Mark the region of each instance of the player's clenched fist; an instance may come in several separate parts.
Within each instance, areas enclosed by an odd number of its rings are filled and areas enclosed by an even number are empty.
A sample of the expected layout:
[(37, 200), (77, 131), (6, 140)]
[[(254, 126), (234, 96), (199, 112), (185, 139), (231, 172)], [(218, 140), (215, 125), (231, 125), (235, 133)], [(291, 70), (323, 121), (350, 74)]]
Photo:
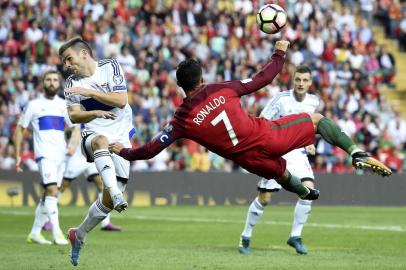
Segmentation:
[(290, 44), (290, 42), (285, 40), (279, 40), (281, 41), (277, 41), (275, 45), (275, 49), (280, 50), (286, 52), (286, 51), (288, 48)]

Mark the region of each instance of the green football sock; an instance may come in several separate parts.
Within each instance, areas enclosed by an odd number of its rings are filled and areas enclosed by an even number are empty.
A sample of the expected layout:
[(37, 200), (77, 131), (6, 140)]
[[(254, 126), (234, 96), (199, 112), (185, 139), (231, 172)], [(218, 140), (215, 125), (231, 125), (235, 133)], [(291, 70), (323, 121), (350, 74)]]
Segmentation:
[(304, 186), (303, 185), (301, 181), (298, 177), (293, 175), (289, 173), (289, 176), (287, 181), (283, 183), (279, 183), (284, 189), (297, 194), (301, 198), (309, 194), (309, 189)]
[(319, 133), (327, 142), (331, 144), (339, 147), (344, 150), (349, 154), (351, 155), (354, 150), (358, 148), (354, 141), (350, 138), (336, 125), (329, 119), (325, 117), (323, 117), (319, 122), (317, 126), (317, 133)]

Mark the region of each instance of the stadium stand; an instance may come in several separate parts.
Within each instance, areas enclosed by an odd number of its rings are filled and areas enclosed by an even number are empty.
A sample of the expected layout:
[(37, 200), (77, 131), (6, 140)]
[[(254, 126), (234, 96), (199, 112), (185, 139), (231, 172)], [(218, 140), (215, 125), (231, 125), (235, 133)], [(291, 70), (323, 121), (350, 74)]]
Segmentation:
[[(80, 35), (92, 45), (97, 58), (114, 57), (119, 61), (127, 75), (129, 91), (129, 101), (132, 107), (137, 131), (135, 144), (141, 144), (151, 138), (167, 121), (180, 101), (174, 76), (177, 63), (188, 57), (195, 57), (201, 61), (204, 67), (204, 78), (207, 82), (247, 78), (269, 59), (274, 40), (284, 38), (291, 40), (292, 46), (284, 68), (276, 80), (266, 88), (244, 99), (243, 106), (251, 113), (257, 115), (269, 98), (279, 91), (290, 89), (292, 85), (291, 79), (295, 65), (304, 64), (310, 66), (314, 72), (314, 91), (323, 100), (319, 111), (335, 120), (343, 130), (397, 172), (401, 172), (406, 166), (405, 152), (406, 132), (406, 122), (401, 118), (400, 113), (387, 99), (401, 99), (406, 78), (396, 75), (405, 70), (404, 58), (406, 25), (406, 4), (398, 1), (340, 1), (341, 5), (333, 1), (300, 0), (296, 1), (278, 1), (288, 12), (290, 24), (283, 30), (281, 35), (267, 36), (259, 31), (255, 23), (255, 12), (263, 1), (236, 0), (232, 1), (190, 1), (182, 0), (154, 1), (128, 0), (106, 1), (85, 0), (69, 1), (2, 1), (0, 12), (0, 162), (0, 168), (13, 169), (13, 134), (19, 114), (28, 100), (36, 96), (40, 75), (48, 69), (57, 69), (63, 72), (56, 52), (62, 42), (76, 35)], [(179, 170), (202, 171), (212, 170), (231, 171), (240, 169), (227, 161), (203, 149), (191, 141), (179, 141), (151, 161), (138, 161), (133, 163), (133, 170)], [(312, 161), (315, 165), (315, 171), (341, 173), (352, 170), (348, 157), (317, 138), (317, 154)], [(23, 155), (26, 166), (35, 171), (35, 164), (32, 159), (32, 139), (27, 137)], [(398, 41), (398, 45), (385, 41), (385, 35)], [(373, 23), (386, 26), (384, 34)]]

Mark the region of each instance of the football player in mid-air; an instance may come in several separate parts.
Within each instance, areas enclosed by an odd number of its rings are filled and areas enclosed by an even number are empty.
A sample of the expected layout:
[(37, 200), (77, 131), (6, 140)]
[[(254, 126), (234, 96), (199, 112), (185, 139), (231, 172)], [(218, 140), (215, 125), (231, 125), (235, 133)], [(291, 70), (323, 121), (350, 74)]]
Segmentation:
[(126, 81), (121, 67), (115, 59), (107, 59), (96, 61), (93, 56), (90, 46), (79, 37), (68, 41), (60, 47), (59, 52), (64, 68), (73, 74), (66, 80), (65, 94), (69, 117), (75, 123), (84, 123), (82, 134), (82, 151), (86, 156), (88, 162), (94, 162), (103, 181), (104, 188), (103, 197), (98, 199), (91, 205), (84, 221), (76, 228), (69, 229), (68, 236), (71, 243), (71, 263), (76, 266), (79, 259), (79, 253), (86, 239), (88, 233), (98, 224), (114, 209), (120, 212), (126, 209), (128, 205), (122, 193), (125, 189), (129, 177), (130, 163), (118, 155), (110, 153), (108, 149), (109, 143), (118, 142), (130, 147), (130, 139), (135, 132), (132, 123), (132, 111), (127, 100), (127, 90)]
[[(319, 99), (317, 96), (307, 93), (312, 84), (312, 77), (311, 70), (305, 66), (298, 66), (294, 74), (293, 81), (293, 90), (281, 92), (275, 95), (266, 105), (259, 116), (269, 120), (275, 120), (287, 115), (305, 112), (310, 113), (314, 113), (319, 105)], [(239, 251), (243, 254), (247, 254), (251, 253), (250, 242), (254, 226), (258, 223), (263, 214), (265, 208), (271, 199), (272, 193), (280, 190), (281, 186), (273, 179), (268, 180), (262, 177), (257, 186), (259, 193), (249, 207), (244, 229), (240, 238)], [(293, 174), (299, 177), (303, 184), (308, 187), (314, 188), (314, 175), (308, 159), (307, 154), (315, 155), (315, 148), (313, 144), (309, 146), (293, 150), (282, 156), (287, 161), (287, 169)], [(301, 235), (303, 227), (306, 222), (311, 211), (311, 207), (312, 201), (298, 198), (294, 212), (291, 234), (287, 242), (290, 246), (294, 247), (299, 254), (307, 254), (307, 250), (302, 242)]]
[[(56, 71), (48, 71), (44, 73), (42, 82), (43, 84), (44, 94), (33, 100), (28, 103), (20, 117), (15, 133), (16, 161), (16, 168), (17, 172), (22, 171), (22, 167), (20, 153), (21, 143), (23, 139), (23, 131), (31, 125), (33, 129), (35, 158), (38, 164), (42, 181), (41, 183), (45, 190), (44, 195), (38, 204), (36, 210), (34, 223), (30, 233), (27, 238), (28, 243), (51, 244), (52, 242), (45, 239), (41, 233), (42, 227), (48, 219), (52, 225), (52, 232), (55, 244), (62, 245), (68, 244), (59, 226), (58, 197), (58, 185), (60, 185), (62, 180), (62, 176), (65, 166), (65, 156), (67, 152), (67, 145), (65, 139), (65, 124), (73, 128), (73, 126), (68, 116), (64, 100), (56, 95), (60, 87), (60, 74)], [(80, 132), (78, 128), (76, 132)]]
[(352, 156), (353, 165), (358, 168), (367, 169), (383, 176), (388, 176), (392, 173), (390, 169), (377, 160), (371, 157), (359, 147), (329, 119), (317, 113), (303, 113), (286, 116), (274, 121), (254, 117), (247, 114), (243, 109), (240, 102), (241, 96), (249, 94), (260, 89), (270, 83), (280, 71), (284, 63), (284, 56), (289, 44), (289, 41), (277, 41), (275, 45), (275, 51), (270, 60), (261, 71), (251, 78), (238, 81), (231, 81), (207, 84), (203, 83), (201, 66), (195, 59), (188, 59), (181, 62), (176, 70), (177, 84), (184, 89), (186, 96), (176, 111), (173, 118), (167, 126), (149, 142), (142, 146), (135, 149), (127, 147), (120, 143), (111, 143), (108, 149), (128, 160), (139, 160), (152, 158), (176, 140), (182, 138), (187, 138), (195, 141), (221, 156), (230, 159), (248, 171), (268, 179), (274, 179), (285, 189), (295, 193), (303, 200), (314, 200), (318, 198), (319, 192), (312, 188), (304, 186), (299, 177), (291, 174), (286, 168), (286, 162), (281, 156), (295, 149), (300, 148), (313, 144), (315, 133), (320, 134), (326, 141), (343, 149)]

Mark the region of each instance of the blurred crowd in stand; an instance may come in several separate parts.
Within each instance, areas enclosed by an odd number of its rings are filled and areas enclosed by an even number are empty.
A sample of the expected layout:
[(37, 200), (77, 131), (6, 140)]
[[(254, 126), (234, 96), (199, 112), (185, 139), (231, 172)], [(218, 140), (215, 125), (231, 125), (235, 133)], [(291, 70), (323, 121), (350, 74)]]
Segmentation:
[[(291, 0), (277, 1), (288, 13), (289, 23), (280, 34), (270, 36), (260, 32), (255, 21), (256, 12), (266, 1), (231, 0), (174, 0), (153, 0), (149, 1), (133, 0), (76, 0), (69, 1), (41, 0), (1, 1), (0, 17), (0, 168), (13, 169), (15, 164), (13, 138), (18, 118), (26, 103), (41, 93), (41, 75), (45, 70), (58, 69), (66, 77), (57, 54), (59, 46), (68, 39), (79, 35), (92, 45), (96, 59), (117, 58), (127, 76), (129, 102), (133, 110), (134, 124), (137, 130), (134, 141), (134, 147), (147, 141), (165, 125), (182, 100), (176, 85), (175, 72), (177, 64), (188, 57), (196, 57), (204, 66), (204, 81), (210, 82), (248, 78), (260, 69), (270, 58), (275, 40), (286, 39), (292, 43), (283, 69), (273, 83), (257, 92), (242, 99), (243, 107), (252, 114), (257, 116), (268, 100), (278, 92), (291, 89), (293, 73), (296, 65), (308, 65), (313, 71), (313, 86), (311, 91), (321, 98), (319, 112), (331, 118), (358, 143), (397, 172), (402, 172), (406, 165), (405, 153), (406, 123), (389, 105), (377, 89), (383, 85), (395, 88), (396, 61), (390, 51), (376, 42), (372, 28), (374, 24), (383, 26), (386, 36), (399, 39), (399, 50), (406, 50), (406, 4), (396, 0), (373, 1)], [(179, 140), (150, 161), (137, 161), (132, 164), (132, 169), (138, 171), (184, 170), (189, 171), (237, 171), (239, 167), (189, 140)], [(316, 137), (315, 142), (317, 153), (311, 160), (315, 172), (340, 173), (352, 172), (352, 168), (347, 154)], [(36, 169), (33, 153), (32, 138), (27, 134), (22, 150), (22, 156), (25, 166), (32, 170)]]

